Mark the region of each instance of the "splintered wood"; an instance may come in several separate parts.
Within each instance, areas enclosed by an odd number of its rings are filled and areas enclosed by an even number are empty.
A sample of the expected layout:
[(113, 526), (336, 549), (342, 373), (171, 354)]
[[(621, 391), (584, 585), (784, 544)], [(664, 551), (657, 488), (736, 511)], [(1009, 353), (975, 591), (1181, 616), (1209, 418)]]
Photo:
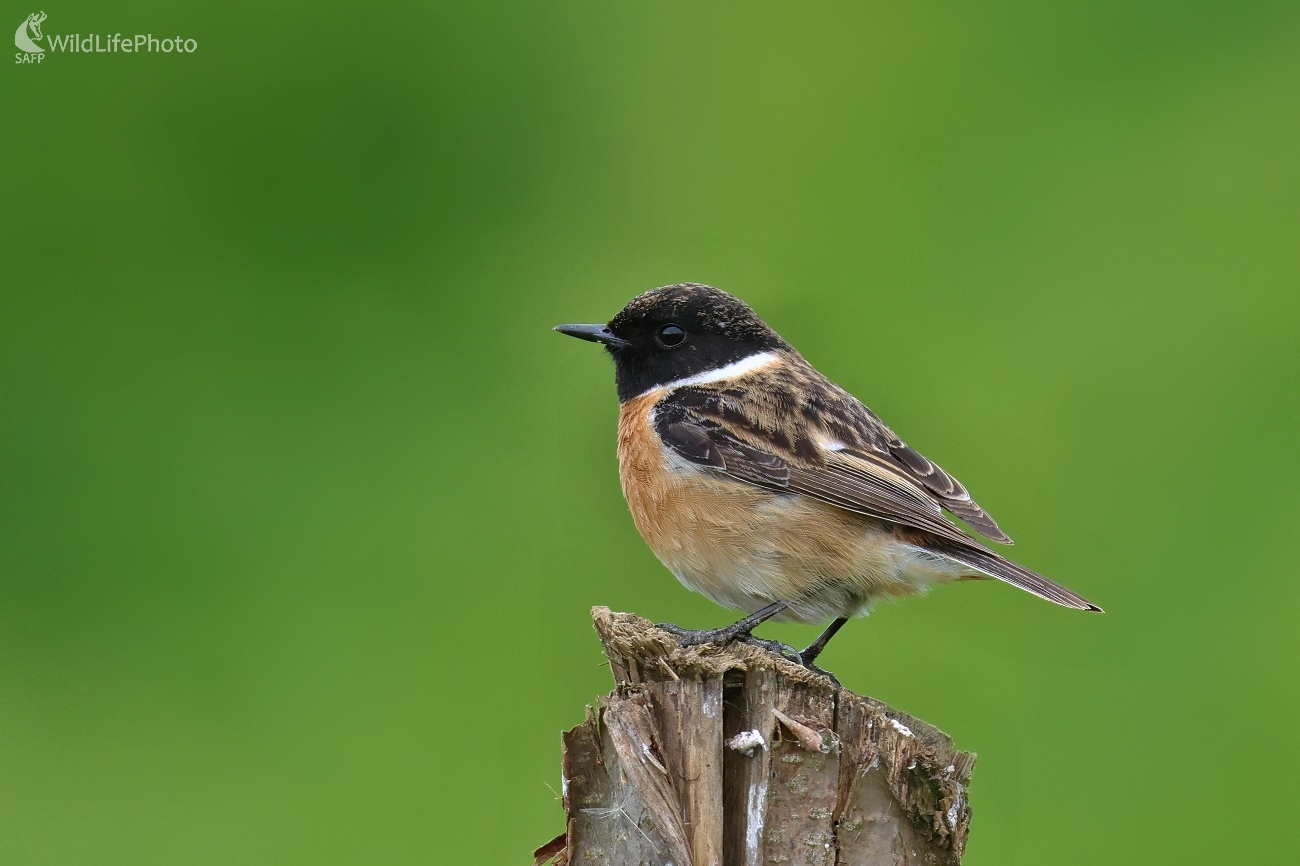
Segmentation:
[(959, 864), (970, 820), (967, 786), (975, 755), (955, 750), (948, 736), (925, 723), (870, 698), (858, 696), (768, 652), (740, 644), (678, 648), (674, 638), (641, 618), (597, 607), (592, 614), (618, 687), (564, 737), (564, 804), (568, 820), (565, 833), (536, 851), (536, 862), (567, 866), (930, 866)]

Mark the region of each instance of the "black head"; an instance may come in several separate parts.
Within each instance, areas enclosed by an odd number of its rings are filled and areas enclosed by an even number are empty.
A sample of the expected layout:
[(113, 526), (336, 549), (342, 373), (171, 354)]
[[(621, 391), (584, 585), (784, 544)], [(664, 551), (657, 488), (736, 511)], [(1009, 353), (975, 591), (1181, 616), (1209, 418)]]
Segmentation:
[(560, 325), (555, 331), (603, 344), (614, 358), (619, 401), (624, 401), (659, 386), (723, 367), (757, 353), (790, 347), (742, 301), (718, 289), (699, 284), (686, 283), (656, 288), (636, 297), (606, 325)]

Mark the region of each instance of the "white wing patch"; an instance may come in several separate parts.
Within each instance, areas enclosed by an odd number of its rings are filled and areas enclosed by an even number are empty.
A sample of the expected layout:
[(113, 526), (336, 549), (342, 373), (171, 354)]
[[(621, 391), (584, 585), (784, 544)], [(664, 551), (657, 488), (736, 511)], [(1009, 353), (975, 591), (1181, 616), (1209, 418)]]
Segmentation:
[(824, 451), (833, 452), (837, 452), (845, 450), (848, 446), (844, 443), (829, 436), (821, 435), (816, 438), (817, 445)]

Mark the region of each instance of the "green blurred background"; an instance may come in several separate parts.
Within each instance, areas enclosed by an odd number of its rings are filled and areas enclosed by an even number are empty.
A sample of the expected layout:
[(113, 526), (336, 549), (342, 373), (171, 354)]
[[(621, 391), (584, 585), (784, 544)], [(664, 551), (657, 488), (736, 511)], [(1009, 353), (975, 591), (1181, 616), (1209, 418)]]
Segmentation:
[[(1299, 758), (1296, 546), (1300, 357), (1300, 9), (1293, 3), (711, 3), (268, 4), (124, 2), (51, 5), (45, 34), (177, 33), (198, 40), (194, 55), (54, 54), (1, 75), (4, 178), (0, 244), (0, 862), (30, 864), (527, 863), (529, 850), (561, 830), (558, 736), (609, 683), (586, 613), (596, 603), (695, 626), (723, 625), (733, 615), (680, 588), (637, 538), (616, 485), (612, 367), (596, 348), (551, 334), (554, 323), (606, 319), (640, 290), (688, 279), (739, 293), (812, 360), (961, 478), (1019, 541), (1016, 557), (1103, 604), (1105, 616), (1073, 614), (996, 583), (963, 584), (884, 608), (847, 629), (824, 657), (845, 683), (937, 724), (978, 755), (969, 864), (1296, 862)], [(816, 630), (791, 624), (765, 633), (800, 643)], [(9, 4), (14, 26), (37, 7)]]

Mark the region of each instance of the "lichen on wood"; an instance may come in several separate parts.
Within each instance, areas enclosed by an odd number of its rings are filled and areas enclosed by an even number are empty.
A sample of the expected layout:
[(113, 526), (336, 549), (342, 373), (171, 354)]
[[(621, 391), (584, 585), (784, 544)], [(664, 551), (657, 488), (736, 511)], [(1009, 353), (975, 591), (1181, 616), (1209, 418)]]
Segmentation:
[(945, 733), (869, 697), (859, 696), (770, 652), (742, 644), (678, 647), (674, 637), (641, 618), (596, 607), (592, 615), (615, 679), (616, 689), (588, 711), (584, 722), (563, 735), (566, 831), (534, 853), (538, 864), (549, 861), (558, 866), (795, 866), (948, 866), (960, 863), (971, 817), (967, 788), (975, 755), (956, 750)]

